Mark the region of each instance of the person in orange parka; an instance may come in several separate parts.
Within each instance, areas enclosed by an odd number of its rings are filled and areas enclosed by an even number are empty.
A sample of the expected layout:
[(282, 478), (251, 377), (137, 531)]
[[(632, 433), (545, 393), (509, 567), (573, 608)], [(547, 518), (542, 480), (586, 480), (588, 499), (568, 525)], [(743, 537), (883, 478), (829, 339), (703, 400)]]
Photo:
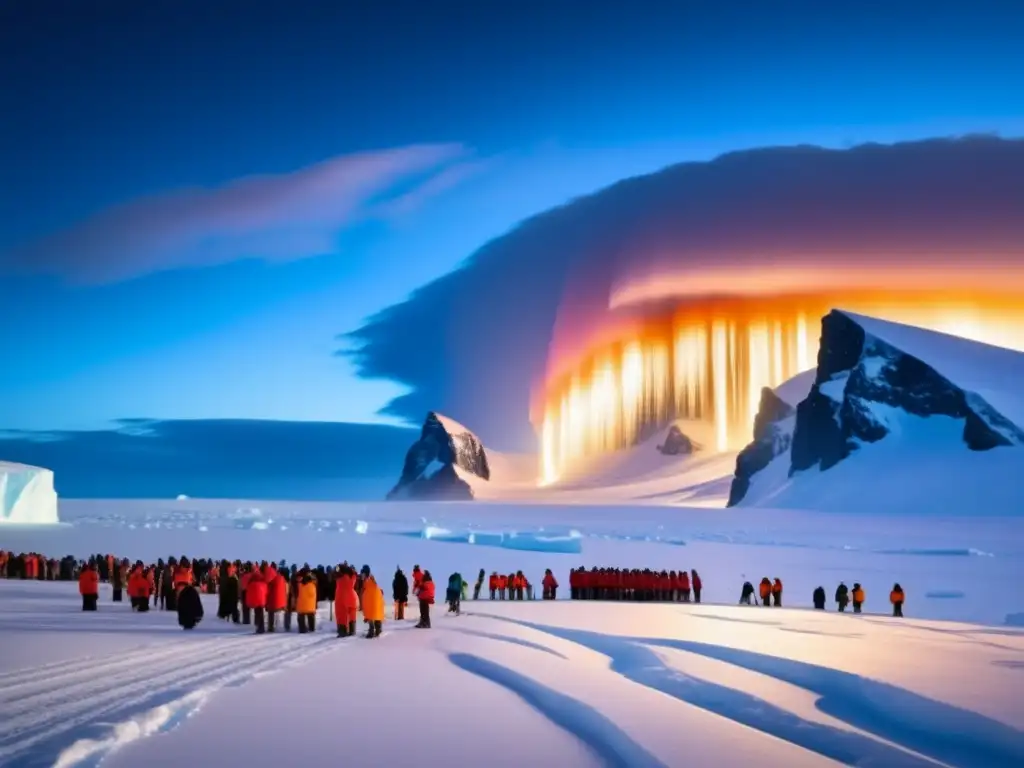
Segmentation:
[(82, 571), (79, 577), (79, 590), (83, 603), (82, 611), (96, 611), (98, 606), (99, 576), (95, 564), (89, 563)]
[(412, 573), (413, 583), (413, 594), (417, 595), (423, 578), (423, 573), (418, 564), (414, 566)]
[(304, 567), (299, 573), (299, 578), (295, 598), (295, 606), (297, 615), (298, 633), (314, 632), (316, 625), (317, 597), (317, 584), (308, 567)]
[(268, 585), (268, 594), (266, 607), (267, 619), (267, 632), (275, 632), (275, 618), (279, 612), (284, 611), (287, 605), (288, 595), (288, 580), (271, 563), (268, 567), (265, 577)]
[(361, 570), (363, 579), (362, 607), (364, 619), (368, 625), (368, 631), (364, 638), (371, 639), (381, 636), (384, 615), (384, 596), (383, 591), (376, 582), (368, 565), (364, 565)]
[(771, 587), (771, 593), (774, 607), (782, 607), (782, 599), (783, 585), (780, 578), (776, 577)]
[(256, 634), (263, 634), (265, 630), (264, 617), (268, 594), (268, 586), (264, 576), (258, 568), (253, 568), (246, 590), (246, 604), (252, 611)]
[(355, 635), (357, 614), (359, 603), (359, 598), (355, 590), (356, 572), (351, 566), (341, 565), (335, 583), (335, 619), (337, 627), (337, 637), (343, 638)]
[(550, 569), (546, 569), (542, 582), (542, 599), (547, 600), (555, 600), (558, 583)]
[(121, 562), (115, 561), (112, 568), (110, 581), (112, 588), (112, 602), (122, 602), (123, 592), (127, 585), (126, 585), (129, 570), (127, 560)]
[(506, 590), (510, 588), (507, 575), (502, 574), (498, 576), (497, 583), (500, 600), (506, 600)]
[(759, 585), (759, 594), (762, 606), (766, 607), (770, 607), (771, 603), (772, 587), (771, 581), (767, 577), (763, 577)]
[(902, 610), (905, 599), (905, 594), (903, 589), (899, 583), (895, 583), (890, 594), (890, 601), (893, 607), (893, 617), (903, 617), (903, 612)]
[(149, 597), (149, 583), (141, 562), (138, 562), (132, 571), (128, 579), (128, 593), (132, 609), (141, 612), (148, 611)]
[(173, 581), (174, 590), (176, 595), (184, 586), (194, 584), (193, 572), (188, 559), (183, 557), (174, 572)]

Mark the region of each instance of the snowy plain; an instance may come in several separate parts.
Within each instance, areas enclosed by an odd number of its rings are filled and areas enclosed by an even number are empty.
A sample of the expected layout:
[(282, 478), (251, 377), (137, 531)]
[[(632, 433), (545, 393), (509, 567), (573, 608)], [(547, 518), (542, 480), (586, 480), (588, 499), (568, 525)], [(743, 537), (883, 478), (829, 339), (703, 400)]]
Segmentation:
[[(432, 631), (413, 630), (415, 607), (406, 623), (388, 621), (380, 641), (338, 640), (328, 632), (325, 604), (317, 634), (252, 637), (249, 630), (217, 622), (213, 597), (207, 597), (207, 617), (195, 633), (182, 633), (170, 613), (133, 614), (103, 587), (99, 613), (81, 614), (74, 583), (0, 582), (0, 765), (16, 767), (208, 764), (211, 755), (226, 754), (253, 766), (293, 759), (396, 765), (458, 764), (619, 766), (1012, 765), (1024, 763), (1024, 629), (1012, 625), (1024, 606), (1015, 589), (1024, 559), (1024, 522), (1020, 518), (844, 515), (606, 505), (532, 505), (485, 503), (265, 503), (184, 499), (163, 501), (62, 500), (58, 526), (4, 526), (0, 548), (84, 556), (109, 550), (135, 560), (177, 555), (369, 564), (387, 590), (395, 567), (423, 566), (440, 581), (457, 569), (471, 582), (478, 570), (523, 571), (538, 585), (545, 568), (552, 568), (567, 597), (568, 569), (580, 565), (698, 569), (705, 583), (703, 605), (469, 601), (464, 616), (450, 619), (436, 606)], [(781, 576), (787, 608), (736, 607), (741, 583)], [(865, 585), (866, 615), (836, 614), (830, 598), (838, 581)], [(906, 620), (890, 619), (887, 595), (894, 580), (907, 590)], [(809, 611), (811, 592), (821, 583), (830, 597), (828, 613)], [(276, 727), (262, 726), (272, 710)]]
[(447, 617), (435, 609), (432, 631), (414, 630), (415, 608), (406, 622), (387, 621), (380, 640), (334, 638), (323, 605), (317, 633), (263, 635), (211, 619), (216, 598), (206, 597), (207, 618), (192, 634), (178, 630), (173, 613), (134, 614), (103, 588), (99, 613), (82, 615), (72, 584), (0, 582), (0, 765), (18, 767), (207, 765), (223, 756), (245, 765), (277, 765), (289, 761), (334, 765), (339, 758), (362, 765), (787, 766), (1010, 766), (1024, 762), (1024, 702), (1018, 694), (1024, 667), (1024, 631), (920, 620), (755, 607), (568, 602), (466, 602), (463, 617)]

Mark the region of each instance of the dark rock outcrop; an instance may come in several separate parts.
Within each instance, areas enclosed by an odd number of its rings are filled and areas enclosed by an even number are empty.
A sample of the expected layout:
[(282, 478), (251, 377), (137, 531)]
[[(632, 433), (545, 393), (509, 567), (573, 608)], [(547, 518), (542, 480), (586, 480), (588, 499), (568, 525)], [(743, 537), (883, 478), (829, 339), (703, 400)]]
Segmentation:
[(459, 475), (455, 467), (486, 480), (490, 480), (490, 471), (483, 446), (475, 435), (457, 423), (430, 411), (427, 416), (421, 431), (420, 438), (408, 449), (400, 479), (387, 495), (387, 499), (450, 500), (473, 500), (472, 488)]
[(689, 437), (683, 433), (677, 425), (673, 424), (669, 429), (666, 435), (664, 443), (657, 446), (657, 450), (665, 455), (687, 455), (693, 453), (695, 446)]
[(997, 447), (1024, 443), (1024, 432), (994, 409), (980, 396), (962, 389), (921, 360), (867, 333), (852, 317), (834, 310), (823, 319), (817, 373), (809, 396), (798, 405), (792, 442), (790, 475), (815, 466), (824, 471), (850, 456), (861, 445), (883, 439), (891, 430), (879, 405), (923, 417), (939, 415), (964, 420), (963, 441), (972, 450), (982, 451)]
[(749, 489), (752, 477), (770, 464), (775, 458), (789, 450), (794, 426), (793, 422), (794, 408), (777, 396), (771, 388), (762, 388), (760, 402), (754, 424), (753, 441), (737, 455), (735, 474), (731, 485), (727, 506), (734, 506), (742, 500)]

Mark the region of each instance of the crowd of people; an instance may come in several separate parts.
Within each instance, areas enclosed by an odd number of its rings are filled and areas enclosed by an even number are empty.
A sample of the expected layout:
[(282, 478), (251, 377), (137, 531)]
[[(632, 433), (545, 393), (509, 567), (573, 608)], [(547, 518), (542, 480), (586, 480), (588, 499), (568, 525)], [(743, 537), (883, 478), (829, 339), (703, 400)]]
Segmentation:
[[(84, 611), (97, 611), (100, 583), (110, 583), (113, 602), (122, 602), (126, 592), (133, 610), (145, 613), (152, 607), (177, 612), (181, 627), (192, 630), (203, 618), (202, 593), (218, 595), (218, 619), (254, 626), (256, 633), (275, 632), (279, 625), (289, 632), (294, 621), (300, 634), (315, 631), (318, 606), (326, 601), (339, 638), (356, 635), (357, 614), (362, 612), (368, 639), (381, 636), (385, 610), (384, 591), (368, 565), (357, 570), (346, 562), (335, 566), (262, 563), (173, 557), (148, 565), (107, 554), (79, 560), (69, 556), (57, 560), (37, 553), (13, 553), (0, 550), (0, 579), (12, 579), (78, 581)], [(570, 599), (585, 600), (700, 603), (703, 584), (698, 571), (581, 567), (569, 570)], [(393, 617), (402, 622), (411, 596), (419, 604), (419, 628), (430, 628), (430, 608), (435, 602), (435, 586), (430, 572), (414, 566), (411, 582), (399, 566), (392, 577)], [(490, 600), (536, 600), (533, 584), (521, 570), (507, 574), (479, 570), (473, 587), (472, 600), (480, 600), (485, 584)], [(756, 588), (749, 580), (743, 584), (739, 604), (782, 607), (783, 587), (781, 579), (764, 577)], [(839, 612), (861, 612), (866, 599), (864, 587), (856, 582), (851, 589), (841, 582), (833, 596)], [(457, 571), (448, 577), (445, 598), (449, 613), (461, 614), (461, 603), (468, 598), (469, 583)], [(543, 600), (556, 600), (559, 585), (550, 568), (546, 569), (541, 581)], [(894, 616), (901, 617), (906, 594), (897, 582), (889, 594)], [(819, 585), (811, 597), (815, 609), (825, 610), (826, 591)]]
[[(867, 595), (861, 583), (854, 583), (852, 591), (841, 581), (836, 590), (834, 598), (838, 612), (845, 612), (847, 606), (852, 605), (853, 613), (861, 613)], [(759, 584), (760, 605), (766, 607), (782, 607), (783, 582), (777, 576), (774, 580), (764, 577)], [(895, 583), (890, 593), (890, 602), (894, 617), (902, 617), (905, 598), (904, 590), (899, 583)], [(758, 604), (753, 584), (748, 581), (743, 584), (739, 603), (747, 605)], [(819, 586), (813, 591), (812, 602), (815, 610), (825, 610), (827, 597), (824, 587)]]
[(701, 602), (702, 582), (697, 570), (657, 571), (648, 569), (586, 568), (570, 569), (570, 595), (572, 600), (610, 600), (674, 602)]

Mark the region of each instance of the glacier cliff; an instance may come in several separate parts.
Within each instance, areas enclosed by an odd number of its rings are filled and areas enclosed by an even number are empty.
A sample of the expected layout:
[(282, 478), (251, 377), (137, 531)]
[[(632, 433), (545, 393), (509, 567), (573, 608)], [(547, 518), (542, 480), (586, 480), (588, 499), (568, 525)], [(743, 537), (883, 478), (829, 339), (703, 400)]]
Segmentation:
[(33, 524), (51, 524), (59, 522), (58, 514), (57, 495), (54, 486), (53, 472), (43, 468), (0, 461), (0, 523)]

